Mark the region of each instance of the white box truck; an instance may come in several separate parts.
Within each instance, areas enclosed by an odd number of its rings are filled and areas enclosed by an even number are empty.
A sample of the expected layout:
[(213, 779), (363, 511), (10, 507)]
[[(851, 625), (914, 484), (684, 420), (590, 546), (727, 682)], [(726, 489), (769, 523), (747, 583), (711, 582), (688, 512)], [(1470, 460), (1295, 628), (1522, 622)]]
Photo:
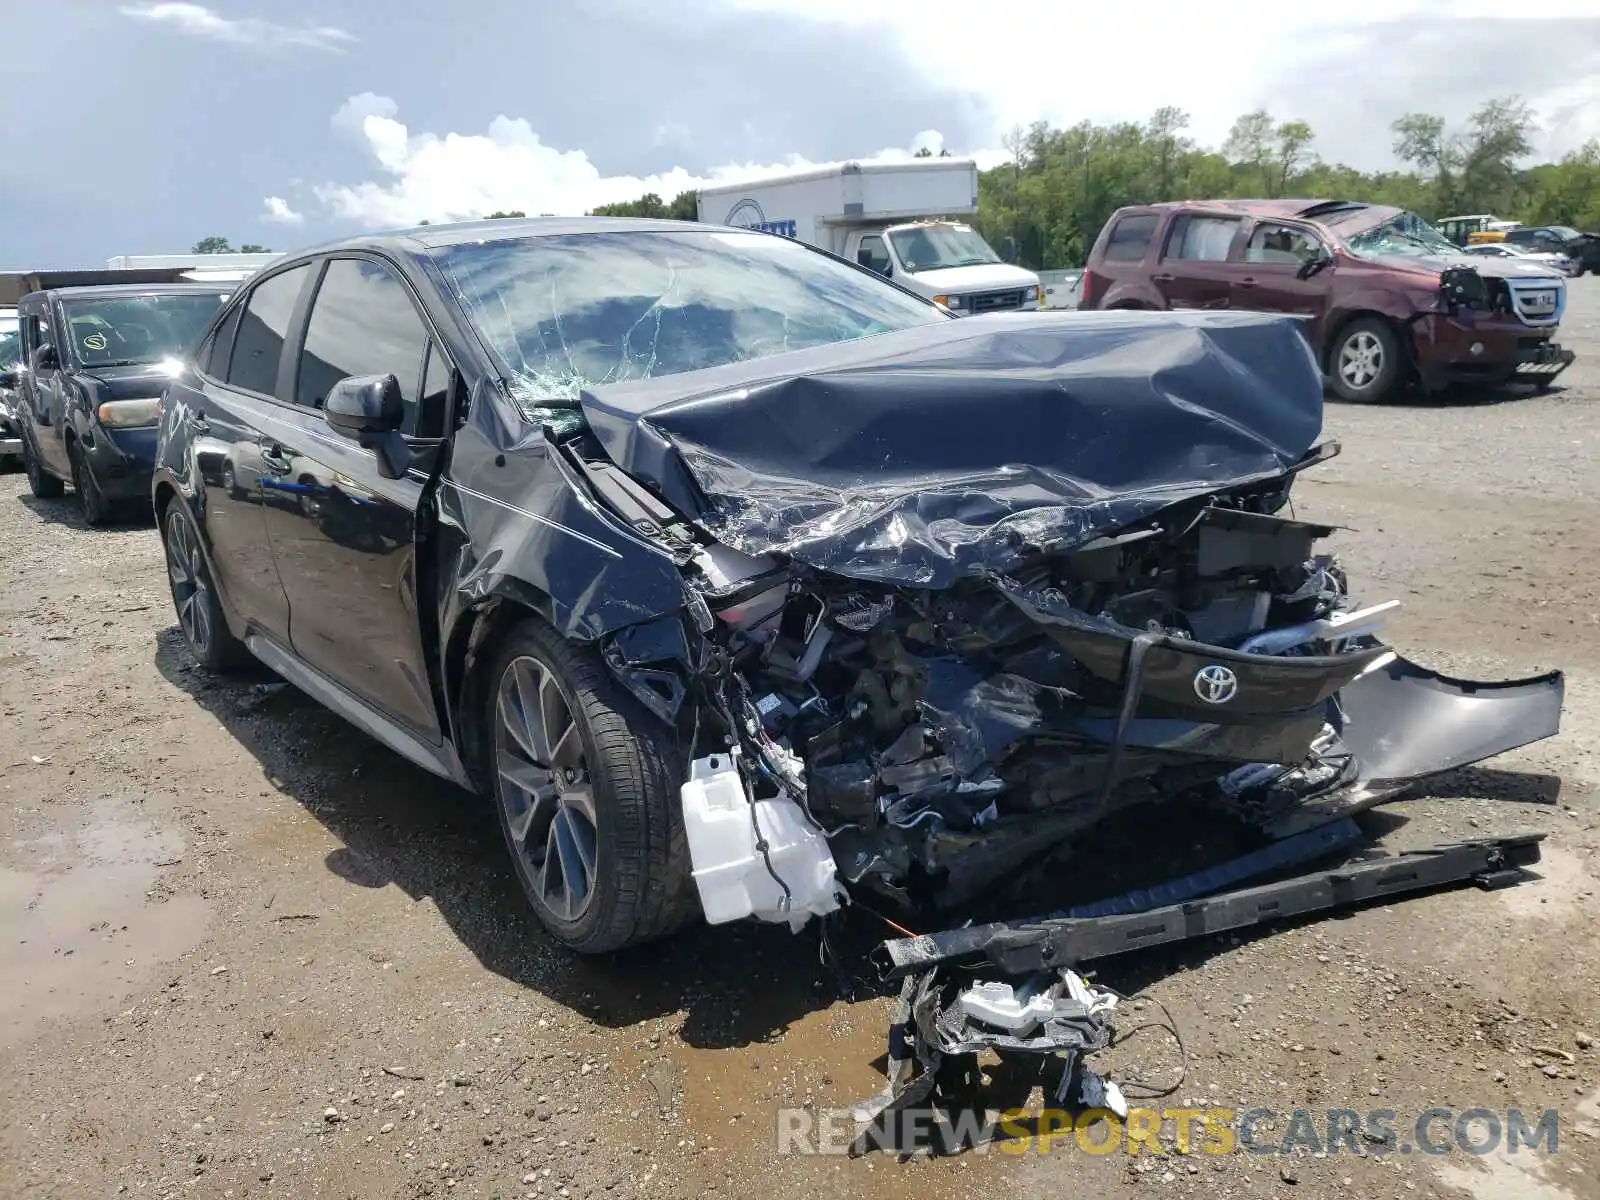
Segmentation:
[(226, 252), (212, 254), (117, 256), (107, 259), (107, 270), (169, 270), (183, 273), (178, 277), (184, 281), (212, 283), (241, 282), (283, 256), (278, 252)]
[(698, 215), (700, 222), (755, 229), (795, 238), (872, 269), (962, 315), (1041, 308), (1042, 290), (1037, 274), (1003, 261), (973, 227), (957, 219), (977, 212), (978, 178), (976, 163), (969, 159), (930, 157), (902, 163), (848, 163), (804, 173), (704, 189), (699, 194)]

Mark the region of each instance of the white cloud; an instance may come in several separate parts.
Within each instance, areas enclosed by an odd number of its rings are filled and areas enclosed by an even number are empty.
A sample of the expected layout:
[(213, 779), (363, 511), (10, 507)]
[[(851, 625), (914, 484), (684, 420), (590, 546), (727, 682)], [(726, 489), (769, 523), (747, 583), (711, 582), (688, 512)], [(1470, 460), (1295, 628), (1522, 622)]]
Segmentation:
[(352, 34), (335, 26), (307, 23), (288, 25), (256, 17), (228, 18), (203, 5), (172, 0), (162, 2), (125, 5), (117, 9), (124, 17), (168, 26), (186, 35), (237, 45), (266, 49), (299, 48), (341, 53), (357, 40)]
[[(501, 115), (492, 120), (484, 134), (413, 134), (398, 118), (398, 106), (388, 97), (365, 93), (350, 98), (331, 119), (341, 133), (358, 135), (382, 177), (355, 184), (326, 183), (312, 187), (312, 194), (331, 215), (373, 227), (409, 225), (424, 219), (440, 221), (469, 219), (499, 210), (521, 210), (533, 215), (578, 215), (606, 203), (635, 199), (651, 191), (668, 201), (683, 191), (777, 174), (798, 172), (823, 165), (792, 154), (773, 164), (728, 164), (697, 174), (683, 168), (647, 177), (603, 175), (582, 150), (564, 150), (544, 144), (526, 120)], [(920, 131), (906, 149), (882, 149), (857, 161), (905, 161), (922, 145), (938, 153), (945, 141), (937, 130)], [(987, 150), (975, 156), (984, 168), (1004, 159), (1001, 152)]]
[[(1491, 20), (1504, 22), (1503, 43), (1547, 37), (1537, 26), (1550, 19), (1595, 20), (1597, 0), (1543, 0), (1536, 6), (1508, 6), (1501, 0), (1346, 0), (1330, 5), (1286, 5), (1277, 0), (1239, 0), (1178, 3), (1173, 0), (1127, 0), (1101, 5), (1045, 0), (1011, 0), (1003, 6), (974, 6), (964, 0), (721, 0), (719, 7), (775, 13), (832, 27), (840, 38), (879, 35), (892, 38), (927, 77), (987, 100), (1002, 129), (1043, 119), (1057, 125), (1146, 119), (1158, 106), (1175, 105), (1191, 113), (1190, 133), (1203, 145), (1220, 145), (1235, 117), (1273, 99), (1267, 89), (1291, 81), (1325, 83), (1330, 61), (1339, 61), (1349, 111), (1362, 105), (1361, 61), (1339, 53), (1364, 43), (1356, 35), (1426, 30), (1447, 37), (1456, 21)], [(1458, 63), (1461, 86), (1481, 100), (1519, 89), (1542, 119), (1541, 151), (1557, 154), (1572, 147), (1572, 138), (1600, 134), (1600, 111), (1574, 106), (1574, 100), (1592, 101), (1600, 90), (1600, 75), (1585, 74), (1586, 64), (1568, 59), (1561, 70), (1546, 70), (1542, 87), (1508, 85), (1500, 69), (1510, 57), (1488, 55)], [(1289, 112), (1289, 104), (1273, 104), (1282, 118), (1304, 117), (1330, 138), (1344, 113)], [(1367, 145), (1363, 162), (1350, 155), (1356, 166), (1382, 166), (1389, 153), (1387, 130), (1381, 144)], [(1436, 99), (1421, 91), (1410, 106), (1428, 111)]]
[(304, 215), (293, 209), (286, 200), (277, 196), (269, 196), (264, 199), (262, 220), (267, 222), (288, 225), (299, 225), (304, 223)]

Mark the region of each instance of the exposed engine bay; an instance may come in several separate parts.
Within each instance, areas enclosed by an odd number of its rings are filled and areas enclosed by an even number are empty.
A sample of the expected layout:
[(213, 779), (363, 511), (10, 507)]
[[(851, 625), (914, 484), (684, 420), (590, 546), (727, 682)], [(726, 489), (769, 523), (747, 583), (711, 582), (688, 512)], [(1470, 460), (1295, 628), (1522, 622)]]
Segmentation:
[[(1344, 778), (1323, 701), (1384, 656), (1364, 635), (1381, 621), (1382, 609), (1357, 614), (1335, 562), (1312, 551), (1325, 529), (1260, 512), (1283, 502), (1282, 490), (1181, 507), (1160, 519), (1008, 575), (968, 580), (942, 592), (869, 587), (724, 551), (699, 563), (695, 576), (729, 656), (728, 705), (754, 795), (787, 794), (825, 835), (844, 883), (873, 891), (905, 911), (960, 907), (1122, 806), (1159, 801), (1223, 783), (1228, 768), (1266, 762), (1284, 769), (1239, 792), (1259, 791), (1296, 767), (1300, 794), (1313, 795)], [(1240, 691), (1239, 672), (1205, 657), (1201, 644), (1296, 659), (1307, 669)], [(1129, 646), (1150, 635), (1141, 705), (1121, 722)], [(1174, 740), (1173, 719), (1187, 726)]]
[(1552, 734), (1560, 718), (1560, 674), (1499, 685), (1448, 680), (1400, 658), (1375, 636), (1395, 602), (1363, 606), (1322, 544), (1334, 529), (1293, 518), (1289, 497), (1297, 477), (1340, 452), (1321, 440), (1321, 375), (1292, 322), (1253, 314), (1167, 314), (1149, 321), (1096, 312), (1071, 321), (992, 320), (829, 347), (812, 369), (766, 378), (762, 362), (719, 368), (687, 395), (673, 377), (584, 393), (582, 428), (564, 444), (599, 501), (671, 555), (683, 577), (684, 611), (631, 625), (601, 640), (610, 668), (689, 745), (684, 817), (703, 907), (712, 921), (751, 914), (797, 926), (850, 896), (926, 926), (940, 914), (968, 913), (1074, 850), (1094, 825), (1133, 805), (1216, 805), (1278, 837), (1375, 804), (1418, 779)]
[[(752, 916), (798, 926), (853, 895), (925, 925), (932, 914), (964, 912), (1078, 849), (1084, 833), (1122, 808), (1166, 803), (1211, 804), (1277, 833), (1330, 821), (1382, 800), (1412, 780), (1542, 736), (1560, 712), (1560, 676), (1507, 685), (1456, 685), (1465, 754), (1397, 761), (1390, 705), (1367, 703), (1378, 728), (1363, 716), (1363, 699), (1425, 686), (1448, 703), (1450, 683), (1404, 662), (1374, 636), (1397, 602), (1364, 606), (1350, 594), (1343, 569), (1318, 546), (1334, 529), (1284, 516), (1294, 472), (1272, 481), (1181, 501), (1152, 518), (1062, 552), (1036, 554), (1009, 573), (981, 572), (940, 590), (869, 584), (768, 555), (753, 556), (719, 545), (684, 546), (692, 628), (637, 627), (608, 644), (612, 669), (663, 716), (681, 724), (689, 710), (696, 775), (685, 787), (686, 822), (705, 914), (713, 921)], [(737, 815), (713, 838), (702, 833), (719, 797)], [(670, 645), (675, 659), (705, 664), (698, 678), (680, 678), (661, 652)], [(1330, 458), (1338, 446), (1324, 443), (1305, 462)]]

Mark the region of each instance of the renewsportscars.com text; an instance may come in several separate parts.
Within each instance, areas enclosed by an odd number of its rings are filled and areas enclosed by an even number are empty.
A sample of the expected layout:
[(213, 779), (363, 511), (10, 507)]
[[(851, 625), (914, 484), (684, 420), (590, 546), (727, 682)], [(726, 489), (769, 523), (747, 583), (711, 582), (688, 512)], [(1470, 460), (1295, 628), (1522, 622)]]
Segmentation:
[(1518, 1110), (1428, 1108), (1410, 1115), (1387, 1109), (1293, 1109), (1205, 1107), (1132, 1108), (1123, 1119), (1106, 1110), (1015, 1109), (997, 1113), (970, 1111), (950, 1113), (924, 1108), (899, 1110), (863, 1128), (847, 1109), (784, 1108), (777, 1111), (776, 1134), (778, 1152), (811, 1155), (848, 1154), (852, 1148), (904, 1153), (930, 1148), (942, 1153), (995, 1150), (1005, 1154), (1077, 1152), (1098, 1156), (1117, 1154), (1285, 1155), (1298, 1152), (1369, 1155), (1408, 1154), (1446, 1155), (1530, 1151), (1552, 1155), (1558, 1153), (1559, 1114), (1553, 1108), (1531, 1115)]

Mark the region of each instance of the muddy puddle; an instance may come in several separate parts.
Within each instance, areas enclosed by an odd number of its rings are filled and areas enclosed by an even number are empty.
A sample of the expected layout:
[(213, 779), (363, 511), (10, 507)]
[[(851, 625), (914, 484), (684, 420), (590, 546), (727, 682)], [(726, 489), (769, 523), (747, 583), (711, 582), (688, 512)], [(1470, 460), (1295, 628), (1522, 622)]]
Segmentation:
[(198, 897), (151, 894), (161, 872), (181, 859), (185, 843), (176, 832), (157, 826), (121, 802), (94, 806), (76, 827), (11, 841), (0, 854), (0, 977), (8, 982), (0, 992), (0, 1049), (17, 1045), (51, 1022), (97, 1013), (148, 981), (158, 967), (192, 949), (203, 938), (211, 917), (210, 904)]

